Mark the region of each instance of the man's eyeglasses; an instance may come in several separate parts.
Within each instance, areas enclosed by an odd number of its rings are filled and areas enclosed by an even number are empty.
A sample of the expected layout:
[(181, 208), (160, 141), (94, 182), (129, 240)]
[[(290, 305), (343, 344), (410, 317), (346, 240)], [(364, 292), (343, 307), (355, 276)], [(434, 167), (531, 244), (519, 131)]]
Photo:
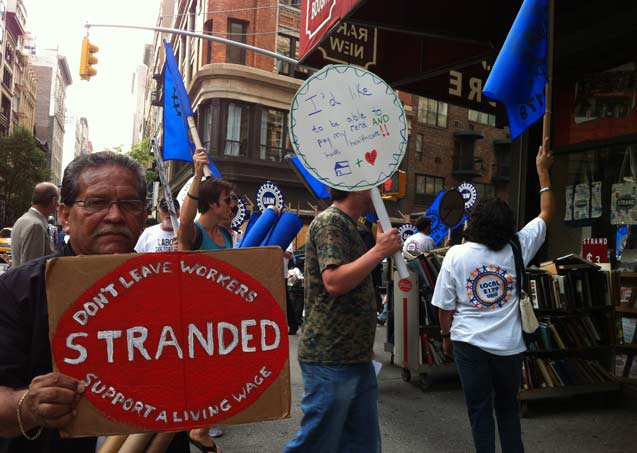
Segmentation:
[(144, 208), (144, 202), (140, 200), (113, 200), (101, 198), (87, 198), (83, 200), (76, 200), (72, 203), (78, 205), (90, 213), (99, 213), (108, 211), (113, 204), (117, 204), (121, 211), (128, 214), (138, 214), (142, 212)]

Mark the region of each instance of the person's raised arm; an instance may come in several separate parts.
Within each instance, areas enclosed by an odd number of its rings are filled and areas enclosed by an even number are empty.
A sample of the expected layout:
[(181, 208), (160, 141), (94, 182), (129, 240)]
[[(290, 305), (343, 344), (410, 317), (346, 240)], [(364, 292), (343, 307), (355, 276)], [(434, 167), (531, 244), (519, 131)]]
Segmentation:
[(179, 250), (192, 250), (196, 235), (196, 227), (194, 223), (198, 207), (199, 189), (204, 172), (204, 167), (209, 165), (208, 157), (204, 148), (198, 148), (193, 156), (194, 166), (194, 176), (186, 197), (180, 209), (179, 226), (177, 236)]
[(334, 268), (328, 268), (322, 274), (323, 284), (330, 295), (335, 296), (343, 295), (348, 293), (361, 283), (375, 268), (385, 257), (391, 256), (402, 249), (402, 241), (398, 233), (397, 229), (393, 228), (387, 232), (383, 232), (379, 223), (376, 239), (376, 244), (363, 255), (354, 261)]
[(555, 207), (555, 203), (551, 185), (550, 170), (553, 164), (553, 155), (549, 147), (549, 138), (545, 137), (543, 145), (539, 149), (536, 159), (536, 164), (540, 187), (540, 212), (539, 216), (544, 222), (548, 224), (553, 215)]

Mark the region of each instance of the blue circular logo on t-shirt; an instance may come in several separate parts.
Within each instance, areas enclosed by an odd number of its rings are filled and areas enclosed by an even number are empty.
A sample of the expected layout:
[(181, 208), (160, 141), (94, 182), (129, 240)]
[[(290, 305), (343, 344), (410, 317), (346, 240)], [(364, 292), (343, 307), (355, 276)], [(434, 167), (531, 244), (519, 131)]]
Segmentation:
[(474, 270), (467, 279), (466, 291), (470, 301), (476, 308), (484, 308), (495, 309), (501, 307), (509, 301), (513, 294), (513, 277), (507, 270), (495, 265), (485, 265)]

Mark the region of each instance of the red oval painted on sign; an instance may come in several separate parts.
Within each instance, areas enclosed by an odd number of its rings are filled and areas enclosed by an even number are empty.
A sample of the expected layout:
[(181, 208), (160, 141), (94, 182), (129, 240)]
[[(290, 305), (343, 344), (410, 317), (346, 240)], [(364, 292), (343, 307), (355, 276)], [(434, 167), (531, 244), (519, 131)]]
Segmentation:
[(155, 430), (175, 430), (215, 423), (238, 413), (257, 400), (276, 379), (285, 365), (288, 355), (285, 315), (272, 294), (256, 279), (223, 261), (201, 254), (157, 253), (134, 257), (98, 281), (73, 303), (61, 318), (52, 341), (53, 356), (59, 371), (87, 383), (86, 398), (109, 418)]
[(406, 278), (399, 280), (399, 281), (398, 285), (400, 290), (404, 292), (408, 292), (412, 289), (412, 285), (410, 280)]

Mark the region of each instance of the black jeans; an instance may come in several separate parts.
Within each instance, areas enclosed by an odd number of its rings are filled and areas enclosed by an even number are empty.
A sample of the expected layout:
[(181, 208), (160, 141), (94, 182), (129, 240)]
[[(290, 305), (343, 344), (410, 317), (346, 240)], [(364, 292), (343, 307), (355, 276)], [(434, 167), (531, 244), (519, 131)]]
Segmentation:
[(464, 342), (453, 342), (454, 357), (462, 384), (469, 416), (476, 453), (495, 453), (495, 426), (493, 416), (495, 410), (501, 446), (503, 453), (520, 453), (524, 452), (522, 440), (517, 397), (521, 381), (521, 364), (522, 354), (507, 356), (500, 356), (489, 353), (479, 348)]

